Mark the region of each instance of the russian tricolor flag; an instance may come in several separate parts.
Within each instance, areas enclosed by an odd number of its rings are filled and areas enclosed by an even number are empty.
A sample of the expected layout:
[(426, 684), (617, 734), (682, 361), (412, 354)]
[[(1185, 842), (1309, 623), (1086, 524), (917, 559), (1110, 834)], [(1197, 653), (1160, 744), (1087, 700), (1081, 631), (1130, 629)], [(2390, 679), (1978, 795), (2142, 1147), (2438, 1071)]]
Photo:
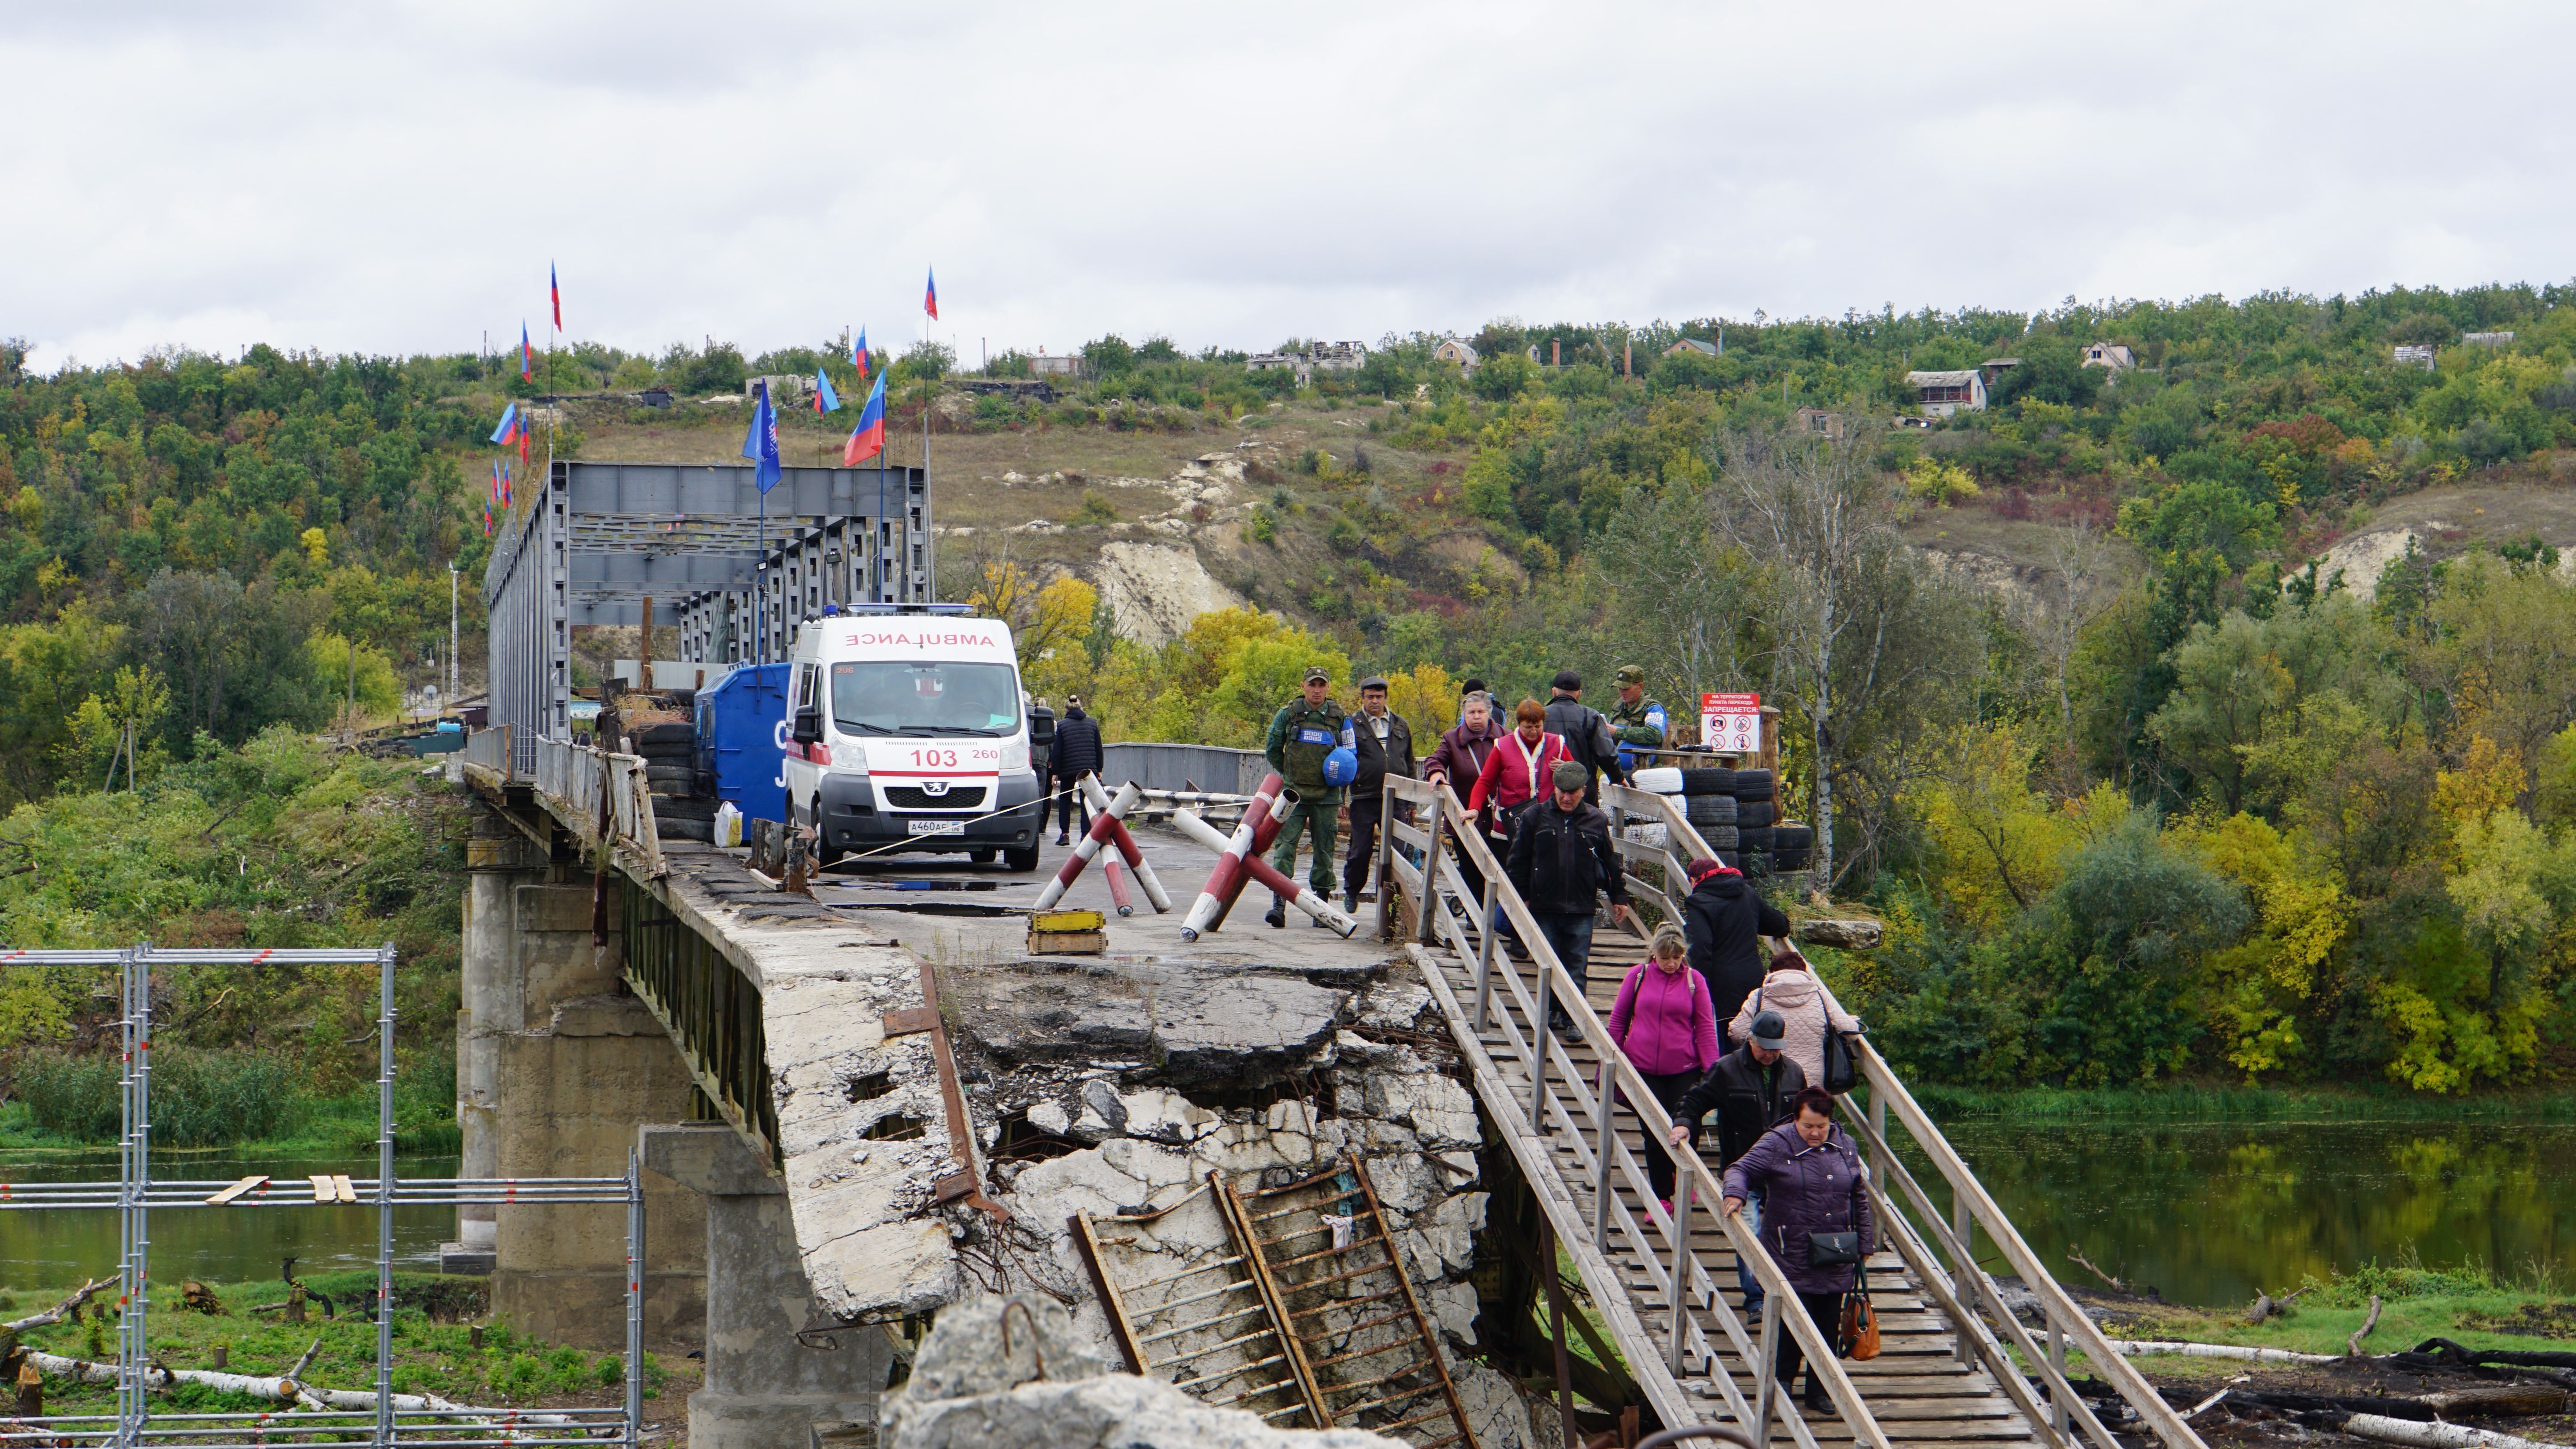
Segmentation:
[(523, 380), (533, 380), (533, 351), (529, 341), (528, 330), (523, 320), (522, 337), (522, 372)]
[(933, 321), (938, 318), (938, 302), (935, 283), (935, 269), (930, 269), (926, 286), (925, 305), (926, 313)]
[(864, 382), (868, 380), (870, 369), (870, 351), (867, 343), (865, 330), (862, 326), (853, 345), (851, 359), (860, 381)]
[(885, 440), (885, 378), (880, 374), (844, 451), (844, 466), (852, 466), (883, 451)]
[(489, 441), (497, 445), (509, 446), (517, 442), (519, 423), (514, 400), (505, 407), (505, 411)]

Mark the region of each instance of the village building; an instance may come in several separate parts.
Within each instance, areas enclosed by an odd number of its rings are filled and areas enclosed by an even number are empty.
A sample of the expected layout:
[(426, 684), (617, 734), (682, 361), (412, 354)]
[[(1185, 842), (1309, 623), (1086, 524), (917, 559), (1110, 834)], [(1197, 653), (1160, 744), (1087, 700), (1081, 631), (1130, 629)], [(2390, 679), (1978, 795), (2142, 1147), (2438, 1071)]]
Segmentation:
[(2103, 367), (2115, 373), (2128, 370), (2135, 365), (2131, 349), (2123, 345), (2105, 342), (2094, 342), (2084, 349), (2082, 365)]
[[(1920, 413), (1927, 417), (1948, 417), (1961, 410), (1982, 411), (1987, 407), (1987, 380), (1980, 369), (1932, 371), (1908, 371), (1906, 381), (1917, 391)], [(2016, 363), (2018, 359), (1996, 359), (1987, 365)]]

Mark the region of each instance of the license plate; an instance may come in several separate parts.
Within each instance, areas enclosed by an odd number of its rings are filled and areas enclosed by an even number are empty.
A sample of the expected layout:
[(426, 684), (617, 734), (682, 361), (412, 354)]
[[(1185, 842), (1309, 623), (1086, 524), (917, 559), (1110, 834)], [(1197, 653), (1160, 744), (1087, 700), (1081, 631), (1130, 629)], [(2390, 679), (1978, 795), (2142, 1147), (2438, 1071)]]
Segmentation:
[(964, 834), (966, 822), (955, 820), (938, 820), (914, 819), (907, 822), (908, 833), (913, 836), (960, 836)]

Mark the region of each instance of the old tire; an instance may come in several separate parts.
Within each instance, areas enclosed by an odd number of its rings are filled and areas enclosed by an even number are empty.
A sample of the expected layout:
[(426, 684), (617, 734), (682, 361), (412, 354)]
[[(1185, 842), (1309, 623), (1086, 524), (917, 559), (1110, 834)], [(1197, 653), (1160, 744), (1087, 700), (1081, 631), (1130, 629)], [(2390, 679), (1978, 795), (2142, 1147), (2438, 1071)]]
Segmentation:
[(1775, 827), (1739, 827), (1737, 834), (1740, 847), (1747, 852), (1769, 852), (1776, 847)]
[(1730, 796), (1714, 795), (1686, 796), (1685, 817), (1694, 826), (1711, 826), (1737, 824), (1741, 820), (1738, 802)]
[(1738, 771), (1725, 767), (1702, 767), (1682, 769), (1682, 793), (1687, 796), (1728, 796), (1734, 793)]
[(648, 761), (648, 765), (674, 764), (686, 767), (692, 764), (696, 748), (694, 737), (673, 742), (633, 741), (634, 752)]
[(665, 797), (657, 794), (653, 804), (657, 819), (712, 821), (720, 802), (712, 798), (680, 797)]
[(1742, 870), (1742, 858), (1740, 853), (1731, 851), (1719, 851), (1716, 857), (1722, 865), (1738, 870)]
[(695, 732), (692, 724), (686, 722), (666, 721), (646, 725), (629, 732), (639, 754), (685, 753), (694, 747)]
[(1735, 784), (1732, 793), (1739, 801), (1773, 799), (1775, 791), (1775, 778), (1773, 770), (1758, 768), (1743, 768), (1735, 771)]
[(687, 840), (705, 843), (713, 843), (713, 821), (670, 817), (657, 812), (655, 824), (656, 838), (666, 840)]
[(659, 759), (648, 759), (644, 773), (648, 784), (676, 784), (685, 787), (694, 787), (696, 771), (693, 765), (684, 761), (666, 761)]
[(1740, 844), (1739, 832), (1736, 826), (1726, 825), (1704, 827), (1699, 833), (1710, 848), (1722, 854), (1737, 850)]
[(1039, 847), (1031, 846), (1026, 848), (1010, 848), (1002, 850), (1002, 861), (1006, 870), (1017, 873), (1033, 872), (1039, 867)]
[(1739, 802), (1736, 821), (1741, 826), (1759, 827), (1774, 825), (1776, 821), (1776, 804), (1769, 800), (1753, 800)]

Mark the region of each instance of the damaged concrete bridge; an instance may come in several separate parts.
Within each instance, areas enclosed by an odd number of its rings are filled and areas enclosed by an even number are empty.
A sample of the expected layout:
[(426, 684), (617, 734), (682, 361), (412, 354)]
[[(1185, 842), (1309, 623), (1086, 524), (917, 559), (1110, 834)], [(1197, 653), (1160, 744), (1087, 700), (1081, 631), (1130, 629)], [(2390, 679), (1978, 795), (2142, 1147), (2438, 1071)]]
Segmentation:
[[(1515, 964), (1477, 924), (1521, 903), (1468, 897), (1456, 854), (1497, 878), (1477, 841), (1404, 827), (1374, 940), (1251, 922), (1183, 944), (1176, 917), (1111, 919), (1104, 955), (1033, 955), (1023, 909), (1044, 879), (959, 862), (849, 867), (791, 895), (750, 870), (743, 852), (656, 838), (640, 761), (496, 729), (469, 738), (462, 775), (476, 798), (459, 1037), (465, 1176), (580, 1175), (641, 1149), (647, 1172), (646, 1337), (705, 1349), (707, 1381), (688, 1406), (692, 1446), (877, 1444), (880, 1402), (943, 1307), (993, 1293), (1044, 1294), (1109, 1361), (1282, 1428), (1361, 1428), (1403, 1443), (1513, 1449), (1569, 1442), (1560, 1412), (1587, 1428), (1731, 1422), (1801, 1448), (1974, 1440), (2098, 1449), (2202, 1446), (2105, 1345), (1879, 1058), (1868, 1052), (1851, 1127), (1870, 1145), (1887, 1243), (1874, 1264), (1889, 1352), (1828, 1372), (1838, 1415), (1808, 1419), (1761, 1388), (1778, 1316), (1748, 1330), (1735, 1309), (1740, 1226), (1716, 1220), (1705, 1168), (1677, 1225), (1650, 1211), (1639, 1147), (1665, 1121), (1600, 1026), (1623, 961), (1607, 932), (1588, 1000), (1549, 958)], [(566, 1209), (520, 1213), (507, 1204), (461, 1210), (456, 1266), (489, 1266), (495, 1310), (551, 1342), (602, 1343), (623, 1330), (623, 1236)], [(1177, 897), (1194, 891), (1207, 854), (1170, 833), (1140, 828), (1137, 838)], [(2041, 1324), (2025, 1325), (1963, 1244), (2001, 1255), (2042, 1304)], [(1680, 873), (1661, 845), (1628, 844), (1640, 900)], [(1532, 1027), (1550, 990), (1573, 1009), (1584, 1035), (1570, 1050)], [(1614, 789), (1611, 804), (1696, 843), (1669, 804)], [(2087, 1398), (2061, 1371), (2067, 1347), (2088, 1352), (2110, 1389)], [(1416, 811), (1457, 822), (1455, 799), (1395, 782)], [(1777, 1302), (1794, 1301), (1757, 1249), (1751, 1251)]]

